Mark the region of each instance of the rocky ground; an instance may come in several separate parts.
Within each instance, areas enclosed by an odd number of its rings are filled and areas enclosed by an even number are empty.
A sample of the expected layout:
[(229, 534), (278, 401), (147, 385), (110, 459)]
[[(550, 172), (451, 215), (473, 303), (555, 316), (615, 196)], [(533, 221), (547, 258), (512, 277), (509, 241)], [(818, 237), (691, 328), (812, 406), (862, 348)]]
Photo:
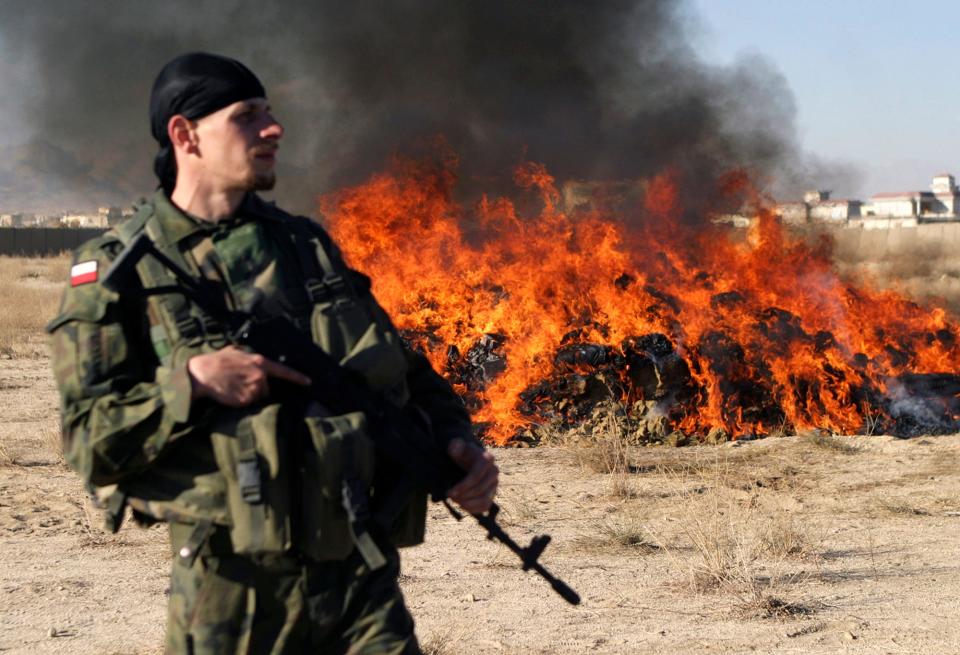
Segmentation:
[[(479, 526), (454, 521), (442, 507), (432, 507), (427, 544), (405, 552), (402, 584), (427, 651), (436, 655), (464, 653), (959, 653), (960, 644), (960, 435), (898, 439), (887, 437), (835, 437), (813, 434), (715, 446), (629, 449), (620, 446), (613, 423), (589, 440), (535, 449), (501, 449), (503, 522), (519, 539), (546, 532), (554, 537), (543, 561), (583, 595), (581, 606), (568, 606), (534, 575), (522, 573), (508, 551), (484, 540)], [(162, 650), (168, 563), (166, 534), (162, 528), (144, 530), (128, 524), (117, 536), (103, 534), (78, 481), (57, 456), (57, 402), (47, 359), (0, 359), (0, 652), (156, 654)]]

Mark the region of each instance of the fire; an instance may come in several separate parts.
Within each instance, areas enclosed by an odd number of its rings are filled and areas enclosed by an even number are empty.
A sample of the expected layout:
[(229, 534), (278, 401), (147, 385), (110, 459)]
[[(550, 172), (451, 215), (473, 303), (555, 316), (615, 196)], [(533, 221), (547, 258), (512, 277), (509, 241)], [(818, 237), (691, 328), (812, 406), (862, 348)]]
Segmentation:
[[(476, 420), (488, 425), (487, 438), (503, 444), (527, 424), (551, 418), (577, 420), (576, 403), (551, 402), (559, 395), (582, 401), (610, 395), (628, 406), (656, 407), (670, 428), (701, 435), (716, 427), (733, 436), (764, 434), (778, 425), (856, 432), (875, 416), (889, 417), (892, 399), (903, 395), (903, 375), (956, 371), (960, 362), (957, 328), (943, 310), (923, 308), (893, 292), (855, 287), (837, 278), (826, 243), (815, 247), (784, 232), (775, 216), (761, 208), (745, 241), (731, 238), (731, 230), (708, 221), (681, 220), (684, 209), (675, 174), (667, 172), (647, 181), (636, 205), (620, 210), (594, 206), (568, 211), (556, 182), (544, 166), (527, 162), (516, 169), (517, 199), (484, 197), (470, 209), (455, 201), (456, 160), (449, 157), (440, 164), (402, 161), (363, 184), (322, 198), (321, 209), (351, 265), (372, 275), (375, 293), (413, 346), (423, 351), (464, 396)], [(750, 187), (743, 175), (733, 174), (720, 195), (742, 193)]]

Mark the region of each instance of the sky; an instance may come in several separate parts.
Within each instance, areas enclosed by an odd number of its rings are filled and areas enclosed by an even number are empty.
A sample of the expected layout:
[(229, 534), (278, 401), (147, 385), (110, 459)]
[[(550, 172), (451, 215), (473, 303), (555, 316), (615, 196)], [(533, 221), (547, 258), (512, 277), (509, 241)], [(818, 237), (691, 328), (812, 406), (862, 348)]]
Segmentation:
[[(960, 175), (960, 84), (957, 83), (956, 26), (960, 26), (960, 2), (946, 0), (661, 0), (661, 4), (679, 9), (687, 29), (677, 36), (672, 22), (657, 22), (655, 11), (648, 20), (629, 22), (609, 48), (598, 48), (599, 54), (616, 55), (626, 51), (617, 39), (627, 38), (649, 56), (652, 48), (654, 66), (645, 70), (662, 87), (664, 74), (669, 85), (709, 97), (733, 119), (735, 136), (758, 152), (763, 150), (763, 139), (752, 140), (750, 134), (778, 132), (780, 124), (809, 157), (795, 159), (807, 174), (782, 187), (798, 196), (801, 185), (816, 184), (834, 191), (834, 196), (866, 199), (878, 192), (928, 189), (931, 176), (946, 171)], [(354, 168), (371, 170), (383, 160), (373, 143), (385, 143), (377, 127), (397, 131), (397, 120), (407, 120), (416, 128), (428, 107), (438, 111), (448, 106), (457, 116), (472, 115), (492, 104), (484, 129), (469, 131), (479, 141), (494, 142), (489, 129), (518, 96), (540, 108), (551, 96), (577, 101), (576, 89), (566, 92), (550, 87), (546, 91), (519, 79), (513, 86), (503, 84), (500, 96), (468, 79), (460, 85), (481, 91), (463, 95), (461, 106), (448, 94), (423, 102), (417, 83), (398, 95), (393, 82), (403, 75), (384, 73), (362, 75), (375, 89), (327, 88), (329, 80), (340, 79), (324, 71), (321, 76), (316, 61), (325, 62), (345, 79), (369, 63), (360, 55), (383, 43), (382, 51), (411, 52), (410, 44), (398, 37), (406, 33), (361, 8), (354, 21), (328, 21), (354, 27), (365, 47), (354, 47), (353, 40), (318, 36), (313, 16), (340, 11), (341, 3), (304, 0), (290, 3), (277, 10), (265, 31), (260, 24), (251, 27), (257, 34), (288, 30), (260, 53), (256, 39), (236, 39), (234, 22), (201, 31), (210, 44), (184, 28), (172, 29), (172, 16), (180, 16), (176, 1), (153, 13), (167, 17), (166, 23), (139, 20), (136, 2), (123, 23), (124, 11), (112, 17), (103, 0), (92, 6), (101, 10), (65, 10), (76, 6), (70, 0), (46, 0), (22, 21), (7, 20), (24, 12), (14, 0), (0, 0), (0, 80), (7, 92), (0, 94), (0, 201), (5, 187), (17, 193), (17, 203), (23, 202), (24, 191), (3, 164), (20, 161), (5, 154), (39, 134), (68, 154), (79, 152), (77, 134), (94, 134), (101, 125), (81, 120), (90, 95), (137, 127), (141, 125), (146, 80), (168, 54), (158, 54), (157, 42), (167, 47), (163, 52), (183, 51), (182, 41), (248, 59), (270, 80), (297, 77), (283, 67), (304, 66), (324, 81), (310, 88), (314, 93), (288, 92), (313, 112), (299, 134), (313, 135), (300, 143), (289, 142), (288, 155), (297, 147), (343, 169), (344, 156), (352, 152), (372, 152)], [(597, 66), (590, 74), (606, 71), (610, 89), (642, 89), (646, 93), (626, 96), (644, 110), (673, 95), (643, 83), (633, 85), (630, 68)], [(682, 139), (697, 132), (683, 122), (683, 131), (666, 130), (652, 123), (652, 133), (661, 139), (642, 152), (681, 151), (688, 159), (697, 159), (697, 151)], [(38, 172), (68, 170), (76, 177), (74, 187), (86, 181), (81, 174), (89, 162), (57, 157), (52, 149), (31, 151)], [(449, 69), (482, 72), (484, 67), (420, 53), (424, 61), (403, 57), (420, 74), (425, 60), (442, 83)], [(99, 176), (113, 180), (127, 162), (100, 155), (100, 150), (117, 155), (117, 144), (101, 144), (95, 137), (85, 139), (96, 147)], [(145, 132), (138, 133), (139, 142), (122, 145), (150, 182), (149, 156), (140, 156), (139, 147), (150, 155), (152, 143)], [(718, 85), (697, 84), (695, 75), (669, 71), (701, 71), (701, 66), (684, 64), (691, 46), (699, 59), (714, 67)], [(75, 36), (87, 33), (75, 26), (78, 11), (111, 37), (97, 41)], [(527, 116), (515, 111), (503, 127), (508, 135), (541, 127), (523, 122)], [(36, 197), (49, 197), (51, 187), (30, 169)], [(533, 29), (529, 25), (512, 26), (515, 38), (529, 46)], [(289, 4), (314, 8), (306, 12), (310, 20), (289, 20)], [(757, 88), (770, 89), (770, 111), (757, 110)], [(530, 54), (516, 55), (537, 72), (551, 67)], [(329, 144), (338, 134), (346, 144), (356, 137), (361, 146), (331, 150)], [(220, 0), (209, 7), (258, 5), (255, 0)], [(394, 110), (409, 94), (416, 100), (407, 112)], [(87, 65), (105, 51), (112, 65)], [(378, 109), (391, 120), (376, 122), (367, 110)], [(421, 21), (442, 46), (444, 33)], [(678, 105), (677, 121), (697, 118)], [(121, 37), (141, 47), (119, 48), (113, 43)], [(100, 199), (110, 189), (95, 187), (87, 196)], [(614, 151), (633, 157), (633, 151), (616, 141)], [(545, 144), (556, 142), (555, 134), (571, 134), (569, 130), (553, 130)], [(563, 173), (556, 157), (543, 156), (548, 164)], [(539, 44), (554, 56), (555, 44), (551, 40)], [(95, 91), (83, 96), (75, 89), (86, 84)], [(113, 101), (117, 97), (138, 97), (137, 103)], [(301, 178), (314, 170), (299, 162)], [(378, 38), (366, 38), (371, 29), (381, 29)], [(482, 4), (463, 2), (459, 6), (475, 9)], [(129, 56), (118, 60), (114, 51), (125, 50)], [(234, 53), (233, 43), (250, 47)], [(657, 2), (638, 2), (638, 6), (657, 6)], [(268, 65), (275, 56), (284, 66)], [(531, 97), (522, 96), (529, 89), (539, 89)], [(513, 79), (498, 73), (496, 82)], [(136, 79), (136, 88), (120, 83)], [(325, 188), (319, 182), (303, 188)], [(657, 56), (671, 64), (660, 67)]]
[(747, 54), (760, 54), (784, 75), (796, 98), (798, 139), (804, 149), (826, 159), (852, 163), (859, 171), (859, 182), (838, 191), (862, 200), (877, 192), (928, 189), (932, 175), (948, 171), (960, 176), (960, 84), (957, 31), (960, 26), (960, 2), (940, 0), (806, 0), (800, 3), (777, 0), (691, 0), (693, 45), (705, 59), (724, 66)]

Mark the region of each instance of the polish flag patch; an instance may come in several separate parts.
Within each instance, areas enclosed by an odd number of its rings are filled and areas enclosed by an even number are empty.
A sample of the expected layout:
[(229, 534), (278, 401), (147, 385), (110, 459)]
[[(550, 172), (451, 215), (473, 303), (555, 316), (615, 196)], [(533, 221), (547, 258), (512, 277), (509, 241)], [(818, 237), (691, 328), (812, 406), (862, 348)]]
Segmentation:
[(98, 281), (98, 260), (89, 260), (72, 266), (70, 280), (72, 288), (87, 283)]

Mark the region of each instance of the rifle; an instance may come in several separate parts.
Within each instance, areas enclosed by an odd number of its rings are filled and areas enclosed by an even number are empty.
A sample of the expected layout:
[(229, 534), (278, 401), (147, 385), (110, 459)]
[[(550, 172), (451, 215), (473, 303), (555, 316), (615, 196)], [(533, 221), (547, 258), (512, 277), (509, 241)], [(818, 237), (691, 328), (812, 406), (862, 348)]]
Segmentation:
[[(296, 369), (311, 378), (311, 385), (305, 392), (335, 414), (363, 411), (371, 428), (370, 434), (379, 453), (404, 473), (404, 481), (429, 493), (433, 502), (442, 502), (458, 522), (465, 516), (449, 503), (446, 492), (467, 474), (435, 441), (414, 416), (375, 394), (359, 374), (343, 367), (290, 321), (282, 316), (261, 317), (256, 315), (256, 304), (248, 311), (231, 310), (221, 296), (202, 284), (158, 249), (146, 233), (140, 233), (125, 248), (109, 268), (103, 281), (104, 286), (116, 292), (127, 289), (128, 282), (135, 277), (135, 266), (146, 255), (152, 256), (178, 280), (182, 288), (143, 289), (144, 294), (179, 290), (226, 328), (228, 342), (247, 347), (268, 358)], [(531, 570), (548, 582), (556, 593), (573, 606), (580, 603), (580, 597), (571, 587), (548, 571), (539, 561), (551, 538), (547, 535), (534, 536), (528, 546), (521, 546), (497, 523), (500, 507), (494, 503), (486, 513), (472, 516), (486, 530), (486, 539), (500, 542), (520, 558), (523, 571)]]

